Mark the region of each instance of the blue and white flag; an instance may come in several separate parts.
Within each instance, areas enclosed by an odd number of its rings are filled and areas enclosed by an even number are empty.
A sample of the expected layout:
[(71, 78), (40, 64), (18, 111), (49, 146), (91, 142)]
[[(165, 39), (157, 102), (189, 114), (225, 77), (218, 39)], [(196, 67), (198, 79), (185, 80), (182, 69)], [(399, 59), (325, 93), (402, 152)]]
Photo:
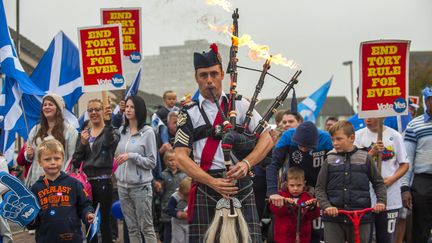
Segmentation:
[[(140, 67), (135, 77), (135, 78), (131, 84), (128, 88), (125, 93), (125, 99), (126, 99), (130, 96), (134, 96), (138, 94), (138, 92), (141, 80), (141, 67)], [(113, 112), (113, 114), (117, 114), (120, 110), (120, 109), (119, 105), (117, 105)], [(81, 122), (80, 125), (82, 124)], [(88, 115), (87, 116), (88, 118)]]
[(310, 121), (315, 123), (316, 119), (318, 116), (322, 107), (325, 102), (332, 80), (333, 76), (330, 80), (323, 85), (311, 95), (304, 100), (300, 103), (298, 105), (298, 111), (302, 116), (304, 119), (304, 121)]
[[(59, 32), (54, 38), (30, 77), (39, 88), (47, 93), (55, 93), (63, 97), (66, 108), (63, 113), (64, 118), (73, 126), (78, 128), (78, 122), (75, 115), (70, 112), (82, 94), (82, 87), (79, 64), (79, 53), (77, 48), (73, 43), (63, 32)], [(42, 97), (43, 96), (23, 95), (23, 104), (26, 110), (27, 121), (30, 129), (40, 120)]]
[[(100, 203), (98, 203), (98, 204), (95, 211), (95, 217), (92, 224), (91, 224), (89, 229), (90, 237), (90, 241), (96, 235), (100, 228), (100, 222), (101, 218), (100, 213)], [(88, 233), (87, 234), (88, 236)]]
[(67, 109), (71, 110), (82, 94), (82, 82), (80, 73), (79, 54), (78, 48), (74, 44), (61, 30), (51, 42), (48, 48), (30, 77), (37, 86), (44, 91), (57, 94), (63, 97)]
[(2, 0), (0, 0), (0, 64), (1, 72), (7, 76), (13, 79), (19, 83), (19, 87), (22, 92), (28, 94), (33, 94), (42, 95), (45, 93), (37, 87), (33, 83), (25, 72), (17, 56), (16, 51), (14, 47), (12, 39), (10, 35), (5, 12), (4, 6)]

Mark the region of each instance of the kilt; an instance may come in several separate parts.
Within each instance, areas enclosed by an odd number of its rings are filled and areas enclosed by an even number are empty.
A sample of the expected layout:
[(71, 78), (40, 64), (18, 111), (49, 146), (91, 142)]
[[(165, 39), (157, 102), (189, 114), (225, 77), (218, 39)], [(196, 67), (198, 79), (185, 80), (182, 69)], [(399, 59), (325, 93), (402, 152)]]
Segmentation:
[[(222, 198), (222, 196), (211, 188), (204, 184), (198, 184), (198, 188), (195, 199), (194, 210), (192, 221), (189, 226), (189, 243), (199, 243), (203, 242), (205, 234), (214, 217), (216, 204), (218, 200)], [(248, 225), (251, 238), (253, 243), (261, 243), (262, 241), (261, 229), (256, 207), (255, 198), (253, 191), (252, 182), (249, 176), (237, 181), (237, 185), (239, 188), (239, 193), (234, 196), (242, 202), (242, 209), (243, 215)], [(217, 178), (221, 176), (213, 176)]]

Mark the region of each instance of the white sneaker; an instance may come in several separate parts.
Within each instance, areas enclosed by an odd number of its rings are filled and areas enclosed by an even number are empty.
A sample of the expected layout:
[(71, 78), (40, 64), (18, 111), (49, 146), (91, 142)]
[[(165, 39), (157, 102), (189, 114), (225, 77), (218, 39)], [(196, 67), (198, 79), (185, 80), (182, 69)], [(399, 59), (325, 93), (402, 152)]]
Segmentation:
[(35, 230), (29, 230), (28, 232), (30, 235), (34, 235), (35, 234)]

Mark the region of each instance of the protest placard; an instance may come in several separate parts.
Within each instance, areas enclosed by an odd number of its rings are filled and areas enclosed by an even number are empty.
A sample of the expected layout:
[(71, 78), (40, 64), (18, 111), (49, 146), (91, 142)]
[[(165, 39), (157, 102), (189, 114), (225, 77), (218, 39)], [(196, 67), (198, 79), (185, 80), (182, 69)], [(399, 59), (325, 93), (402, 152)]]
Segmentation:
[(100, 91), (122, 89), (126, 89), (125, 80), (123, 76), (122, 57), (122, 51), (121, 28), (119, 24), (115, 24), (111, 25), (107, 25), (92, 27), (79, 28), (79, 34), (80, 60), (81, 73), (83, 81), (83, 92)]
[(359, 118), (373, 118), (401, 115), (406, 115), (408, 111), (408, 97), (409, 83), (408, 79), (409, 55), (409, 51), (410, 41), (400, 40), (380, 40), (376, 41), (370, 41), (361, 43), (360, 48), (360, 82), (359, 105)]
[(115, 8), (113, 9), (101, 9), (101, 20), (102, 24), (121, 24), (122, 28), (123, 51), (123, 55), (129, 58), (132, 63), (137, 63), (141, 61), (141, 8)]

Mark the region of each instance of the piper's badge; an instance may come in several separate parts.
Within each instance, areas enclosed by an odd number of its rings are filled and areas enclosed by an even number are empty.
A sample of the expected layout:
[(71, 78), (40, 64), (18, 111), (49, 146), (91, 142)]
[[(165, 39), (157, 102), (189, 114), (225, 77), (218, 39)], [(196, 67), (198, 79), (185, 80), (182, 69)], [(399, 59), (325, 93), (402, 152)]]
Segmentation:
[(181, 112), (178, 114), (177, 121), (177, 127), (181, 126), (185, 124), (186, 124), (187, 120), (187, 115), (185, 113)]

